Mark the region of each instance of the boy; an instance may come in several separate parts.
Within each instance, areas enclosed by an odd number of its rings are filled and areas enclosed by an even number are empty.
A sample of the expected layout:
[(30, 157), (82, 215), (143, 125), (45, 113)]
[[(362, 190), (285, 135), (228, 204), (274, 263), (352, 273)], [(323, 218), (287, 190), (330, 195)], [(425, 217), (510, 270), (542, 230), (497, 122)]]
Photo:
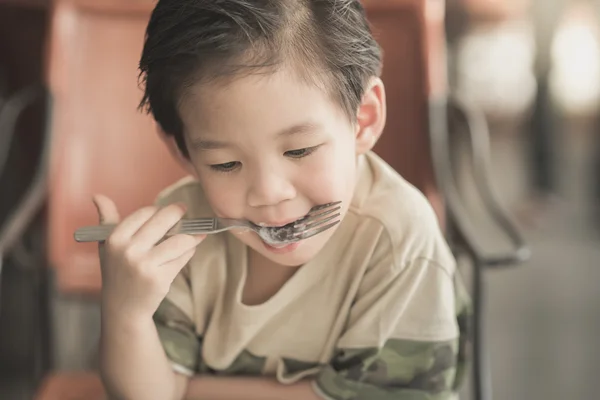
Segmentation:
[[(455, 263), (427, 200), (371, 151), (383, 129), (386, 115), (384, 87), (380, 79), (380, 52), (357, 0), (159, 0), (149, 22), (140, 66), (145, 85), (143, 104), (154, 117), (167, 144), (193, 174), (160, 194), (156, 207), (143, 208), (120, 222), (114, 203), (102, 195), (94, 198), (103, 223), (119, 223), (103, 247), (101, 371), (108, 392), (118, 399), (288, 399), (454, 399), (464, 347), (456, 317), (465, 309), (457, 299)], [(206, 236), (175, 235), (163, 241), (164, 234), (182, 218), (213, 216), (241, 219), (278, 227), (305, 215), (313, 206), (342, 200), (342, 222), (333, 229), (284, 248), (268, 246), (254, 232), (236, 231)]]

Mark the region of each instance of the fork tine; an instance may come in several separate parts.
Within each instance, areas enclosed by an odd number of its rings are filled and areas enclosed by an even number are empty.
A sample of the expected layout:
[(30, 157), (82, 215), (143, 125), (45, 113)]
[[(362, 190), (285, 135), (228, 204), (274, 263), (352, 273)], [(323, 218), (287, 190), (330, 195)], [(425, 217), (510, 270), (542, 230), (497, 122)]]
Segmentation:
[(316, 228), (329, 222), (337, 218), (342, 214), (338, 213), (337, 214), (330, 216), (326, 218), (315, 221), (305, 225), (306, 226), (301, 226), (302, 231), (308, 231), (308, 230)]
[(216, 230), (211, 227), (187, 227), (179, 229), (175, 232), (178, 234), (188, 234), (192, 235), (196, 234), (211, 233), (215, 231)]
[(338, 202), (333, 202), (317, 206), (314, 207), (310, 209), (308, 215), (309, 215), (315, 212), (315, 211), (319, 211), (323, 209), (339, 205), (340, 203), (341, 205), (341, 201), (336, 201)]
[(217, 224), (215, 219), (211, 218), (204, 218), (206, 219), (188, 220), (183, 220), (179, 225), (178, 230), (179, 232), (188, 231), (195, 231), (200, 230), (204, 232), (208, 231), (215, 230)]
[(316, 214), (312, 214), (310, 213), (303, 219), (296, 222), (296, 225), (304, 225), (308, 223), (310, 223), (320, 218), (340, 210), (342, 208), (338, 206), (338, 207), (333, 208), (328, 210), (322, 211)]
[(213, 224), (214, 222), (214, 218), (198, 218), (194, 219), (185, 219), (181, 220), (181, 224), (186, 226), (190, 226), (208, 224)]
[(216, 221), (212, 218), (205, 219), (191, 220), (186, 220), (182, 221), (177, 232), (178, 233), (188, 233), (192, 234), (203, 233), (209, 233), (215, 230), (216, 226)]
[(189, 227), (196, 226), (194, 227), (201, 226), (212, 226), (215, 224), (214, 221), (181, 221), (181, 227)]
[(302, 240), (307, 239), (318, 234), (330, 229), (339, 223), (340, 223), (340, 219), (331, 223), (312, 230), (307, 230), (295, 235), (295, 239)]

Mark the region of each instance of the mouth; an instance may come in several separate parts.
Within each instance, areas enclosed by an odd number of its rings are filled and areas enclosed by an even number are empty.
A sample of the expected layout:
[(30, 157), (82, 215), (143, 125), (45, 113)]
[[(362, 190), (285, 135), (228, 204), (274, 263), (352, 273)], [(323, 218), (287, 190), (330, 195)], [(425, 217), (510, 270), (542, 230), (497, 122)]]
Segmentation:
[(254, 223), (261, 228), (261, 229), (258, 235), (266, 249), (273, 253), (282, 254), (294, 251), (300, 244), (296, 241), (292, 241), (288, 240), (295, 228), (295, 224), (304, 217), (291, 219), (283, 221), (272, 222), (264, 223), (265, 222)]
[(263, 240), (261, 240), (266, 249), (271, 252), (277, 254), (284, 254), (289, 253), (295, 250), (300, 246), (301, 242), (296, 242), (284, 244), (269, 244)]
[(340, 202), (324, 204), (319, 207), (315, 206), (306, 214), (300, 217), (286, 220), (252, 222), (256, 228), (252, 228), (259, 237), (265, 248), (272, 252), (279, 253), (284, 253), (295, 250), (305, 238), (313, 236), (324, 229), (327, 229), (339, 222), (337, 221), (324, 227), (319, 227), (319, 223), (326, 223), (332, 219), (338, 217), (340, 213), (330, 216), (327, 215), (339, 210), (339, 208), (331, 210), (326, 209), (332, 205), (336, 206)]
[(299, 218), (291, 219), (281, 222), (268, 222), (270, 223), (263, 222), (253, 223), (256, 225), (262, 228), (283, 228), (293, 224), (305, 217), (301, 217)]

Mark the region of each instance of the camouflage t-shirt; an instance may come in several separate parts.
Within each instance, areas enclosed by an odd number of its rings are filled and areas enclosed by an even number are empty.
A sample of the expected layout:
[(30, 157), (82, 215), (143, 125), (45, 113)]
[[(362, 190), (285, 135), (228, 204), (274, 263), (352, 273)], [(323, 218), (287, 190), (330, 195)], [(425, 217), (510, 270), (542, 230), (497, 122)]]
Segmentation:
[[(463, 374), (467, 342), (464, 334), (469, 306), (455, 267), (455, 262), (439, 228), (435, 214), (424, 196), (372, 152), (359, 159), (359, 177), (351, 207), (338, 229), (317, 256), (298, 270), (273, 297), (259, 305), (249, 306), (242, 303), (241, 296), (246, 277), (248, 248), (229, 233), (210, 235), (199, 247), (194, 257), (173, 282), (170, 292), (155, 314), (155, 322), (164, 348), (176, 371), (190, 375), (201, 374), (257, 376), (264, 375), (273, 376), (284, 385), (310, 378), (316, 393), (325, 399), (348, 400), (369, 399), (444, 400), (457, 398), (456, 390)], [(188, 218), (213, 215), (199, 184), (189, 177), (163, 192), (158, 201), (160, 205), (183, 201), (188, 205)]]

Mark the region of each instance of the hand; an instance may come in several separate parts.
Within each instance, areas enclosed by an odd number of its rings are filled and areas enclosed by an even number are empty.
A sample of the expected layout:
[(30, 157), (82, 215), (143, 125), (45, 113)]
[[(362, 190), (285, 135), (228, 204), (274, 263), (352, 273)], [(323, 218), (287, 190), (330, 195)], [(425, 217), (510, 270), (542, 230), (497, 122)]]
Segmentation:
[(180, 204), (173, 204), (160, 209), (156, 207), (145, 207), (135, 212), (119, 223), (120, 218), (115, 203), (105, 196), (98, 195), (93, 198), (98, 211), (101, 224), (118, 224), (105, 242), (100, 244), (100, 253), (102, 280), (102, 304), (103, 312), (134, 318), (151, 318), (161, 302), (167, 294), (171, 284), (181, 269), (185, 266), (195, 253), (196, 247), (205, 237), (205, 235), (194, 236), (181, 234), (174, 235), (161, 242), (165, 235), (185, 214), (185, 207)]

